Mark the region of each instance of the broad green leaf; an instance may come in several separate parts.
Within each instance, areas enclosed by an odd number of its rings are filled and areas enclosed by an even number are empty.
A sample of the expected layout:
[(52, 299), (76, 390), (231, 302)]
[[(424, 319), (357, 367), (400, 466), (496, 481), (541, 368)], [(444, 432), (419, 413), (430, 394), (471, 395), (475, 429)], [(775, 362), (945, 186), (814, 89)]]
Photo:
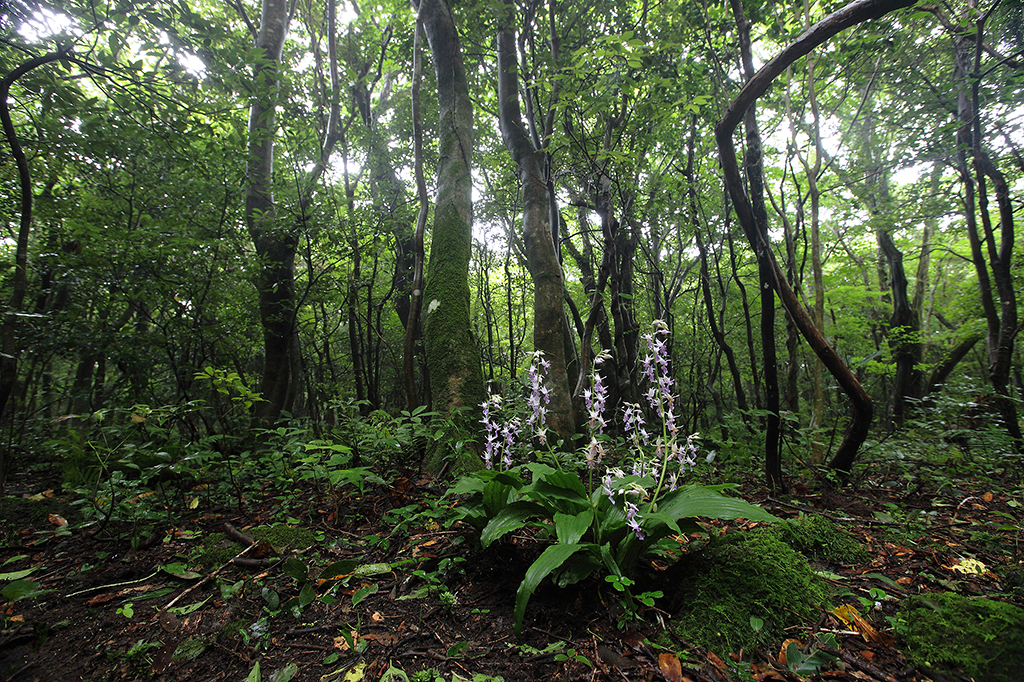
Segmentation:
[[(600, 553), (602, 561), (608, 570), (613, 575), (621, 575), (621, 571), (619, 565), (613, 557), (610, 543), (606, 543), (600, 546)], [(625, 539), (627, 543), (632, 536), (630, 533), (630, 538)]]
[(378, 583), (372, 583), (361, 588), (354, 593), (352, 597), (352, 606), (355, 607), (367, 597), (377, 592), (378, 590)]
[(568, 559), (561, 570), (557, 572), (556, 583), (561, 588), (580, 582), (602, 567), (602, 563), (598, 557), (600, 551), (594, 551), (592, 547), (588, 552), (576, 554)]
[(481, 534), (481, 544), (485, 548), (509, 532), (525, 526), (530, 518), (540, 516), (547, 516), (546, 510), (538, 504), (527, 501), (519, 501), (506, 506), (491, 519), (484, 528)]
[(692, 517), (702, 517), (728, 519), (743, 518), (751, 521), (774, 522), (780, 520), (761, 508), (740, 499), (728, 497), (701, 486), (684, 486), (658, 500), (658, 514), (677, 519)]
[(0, 597), (9, 602), (13, 602), (31, 595), (39, 589), (40, 583), (28, 580), (16, 580), (4, 586), (0, 593)]
[(246, 679), (246, 682), (261, 682), (260, 664), (257, 660), (254, 665)]
[(486, 512), (489, 516), (493, 516), (497, 514), (510, 503), (510, 496), (514, 489), (508, 485), (496, 480), (492, 480), (485, 485), (483, 489), (483, 505)]
[(282, 668), (276, 671), (268, 678), (268, 682), (289, 682), (299, 671), (297, 664), (290, 662)]
[(316, 591), (313, 582), (307, 582), (302, 588), (299, 595), (299, 604), (303, 609), (316, 599)]
[(590, 527), (594, 517), (593, 510), (589, 509), (574, 515), (556, 513), (553, 520), (555, 525), (556, 533), (559, 542), (563, 544), (577, 544)]
[(351, 574), (358, 567), (360, 562), (355, 559), (349, 559), (336, 562), (331, 564), (324, 569), (319, 576), (321, 580), (332, 580), (344, 577)]
[(16, 580), (20, 580), (26, 577), (36, 570), (36, 566), (23, 570), (6, 573), (0, 573), (0, 581)]
[(196, 603), (180, 607), (174, 607), (167, 609), (169, 612), (183, 616), (188, 615), (196, 611), (206, 604), (211, 599), (213, 595), (209, 595), (206, 599)]
[(529, 568), (517, 591), (514, 613), (514, 631), (517, 639), (522, 640), (522, 623), (528, 601), (541, 581), (578, 551), (587, 547), (587, 545), (571, 545), (557, 544), (548, 547)]
[(354, 570), (352, 574), (357, 577), (363, 577), (383, 574), (391, 572), (391, 566), (387, 563), (374, 563), (372, 564), (365, 564), (358, 567)]
[(282, 564), (282, 570), (290, 577), (297, 581), (306, 581), (308, 574), (308, 569), (302, 561), (294, 557), (290, 557)]

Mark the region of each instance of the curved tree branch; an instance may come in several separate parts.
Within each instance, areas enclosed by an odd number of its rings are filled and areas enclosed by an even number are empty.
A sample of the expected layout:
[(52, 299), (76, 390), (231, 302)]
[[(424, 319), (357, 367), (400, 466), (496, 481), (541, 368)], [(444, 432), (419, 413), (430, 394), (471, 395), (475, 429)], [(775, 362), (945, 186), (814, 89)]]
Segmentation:
[(853, 374), (815, 326), (790, 286), (763, 234), (757, 228), (751, 201), (744, 189), (736, 154), (733, 135), (745, 112), (792, 63), (845, 29), (914, 4), (917, 0), (858, 0), (847, 5), (811, 26), (792, 43), (755, 73), (746, 83), (714, 129), (726, 182), (737, 216), (751, 245), (756, 249), (762, 249), (772, 257), (773, 286), (805, 339), (851, 400), (853, 412), (851, 423), (838, 450), (830, 463), (831, 468), (849, 473), (857, 451), (867, 435), (873, 413), (872, 401)]

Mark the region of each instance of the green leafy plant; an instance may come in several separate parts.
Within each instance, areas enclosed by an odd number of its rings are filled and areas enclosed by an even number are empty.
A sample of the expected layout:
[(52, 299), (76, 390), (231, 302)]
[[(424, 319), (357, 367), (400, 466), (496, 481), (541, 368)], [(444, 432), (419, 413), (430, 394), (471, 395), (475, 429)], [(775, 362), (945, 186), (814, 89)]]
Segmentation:
[(529, 375), (533, 413), (524, 424), (499, 424), (492, 420), (501, 402), (492, 398), (483, 404), (487, 441), (484, 458), (489, 467), (497, 463), (506, 467), (502, 472), (491, 468), (463, 477), (447, 494), (464, 496), (455, 512), (458, 518), (480, 529), (480, 542), (485, 548), (514, 531), (529, 526), (538, 530), (538, 536), (552, 541), (528, 569), (517, 592), (514, 614), (514, 633), (520, 638), (527, 602), (542, 581), (549, 576), (561, 587), (577, 583), (595, 572), (605, 572), (617, 590), (625, 595), (627, 608), (637, 608), (629, 589), (639, 561), (657, 552), (661, 541), (670, 535), (700, 531), (695, 518), (704, 517), (772, 522), (778, 520), (757, 506), (721, 494), (726, 487), (679, 486), (676, 478), (696, 461), (695, 437), (680, 439), (673, 412), (674, 400), (668, 375), (665, 325), (656, 323), (654, 332), (644, 336), (651, 351), (644, 361), (651, 411), (660, 419), (660, 435), (645, 432), (640, 406), (626, 405), (624, 412), (628, 446), (634, 461), (631, 475), (611, 467), (596, 487), (593, 472), (604, 454), (604, 393), (599, 373), (592, 374), (592, 388), (585, 393), (590, 420), (591, 438), (583, 454), (589, 471), (586, 485), (577, 472), (563, 469), (558, 457), (550, 457), (555, 467), (538, 461), (511, 467), (508, 433), (522, 430), (544, 439), (543, 357), (535, 354)]

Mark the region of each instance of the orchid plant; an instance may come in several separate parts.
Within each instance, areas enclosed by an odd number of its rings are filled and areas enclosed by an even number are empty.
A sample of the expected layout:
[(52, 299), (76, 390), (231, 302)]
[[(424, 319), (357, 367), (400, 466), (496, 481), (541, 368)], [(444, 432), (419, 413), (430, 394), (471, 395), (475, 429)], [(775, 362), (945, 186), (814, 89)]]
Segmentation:
[[(642, 405), (623, 405), (622, 466), (606, 466), (612, 441), (606, 432), (606, 390), (599, 369), (607, 355), (598, 355), (588, 388), (583, 396), (588, 416), (586, 444), (582, 447), (579, 469), (564, 466), (549, 444), (545, 421), (548, 390), (544, 384), (547, 362), (539, 352), (533, 356), (528, 375), (528, 411), (526, 417), (508, 414), (500, 396), (492, 396), (482, 404), (485, 433), (484, 470), (462, 478), (447, 494), (465, 496), (455, 510), (457, 517), (477, 528), (484, 548), (516, 530), (530, 525), (554, 540), (529, 568), (517, 592), (514, 616), (515, 635), (520, 636), (527, 603), (539, 584), (549, 575), (561, 588), (578, 582), (598, 571), (616, 579), (631, 578), (641, 560), (658, 551), (659, 543), (670, 535), (697, 532), (696, 517), (707, 517), (771, 522), (778, 520), (759, 507), (721, 494), (725, 486), (679, 485), (683, 475), (694, 468), (697, 460), (696, 434), (682, 435), (678, 426), (667, 345), (669, 331), (665, 323), (658, 320), (643, 338), (647, 350), (642, 367), (647, 386), (644, 396), (655, 430), (649, 431)], [(533, 460), (516, 465), (515, 458), (533, 452)], [(628, 587), (624, 592), (627, 607), (636, 608)], [(531, 437), (524, 442), (516, 437), (524, 433)], [(631, 580), (618, 580), (616, 584), (631, 585)], [(538, 442), (546, 451), (532, 448)]]

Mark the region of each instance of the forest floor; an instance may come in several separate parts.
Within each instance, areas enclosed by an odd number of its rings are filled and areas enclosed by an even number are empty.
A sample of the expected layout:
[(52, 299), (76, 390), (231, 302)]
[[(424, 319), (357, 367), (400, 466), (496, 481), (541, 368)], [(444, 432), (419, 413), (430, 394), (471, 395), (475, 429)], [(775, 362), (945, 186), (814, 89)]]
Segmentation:
[[(848, 489), (826, 495), (798, 484), (799, 492), (777, 499), (751, 479), (742, 486), (742, 496), (783, 518), (824, 513), (853, 535), (871, 554), (866, 564), (815, 566), (847, 595), (791, 631), (805, 653), (816, 635), (830, 633), (834, 658), (823, 672), (798, 674), (780, 660), (784, 642), (774, 640), (749, 651), (712, 651), (665, 633), (670, 616), (654, 607), (624, 626), (606, 585), (595, 580), (562, 590), (546, 581), (529, 602), (521, 644), (513, 635), (513, 606), (518, 585), (539, 545), (526, 534), (482, 552), (474, 534), (458, 525), (447, 528), (430, 518), (444, 487), (422, 476), (327, 499), (313, 488), (252, 492), (239, 507), (211, 508), (185, 491), (180, 494), (188, 515), (139, 526), (59, 526), (70, 502), (54, 475), (26, 474), (11, 481), (0, 521), (0, 581), (23, 577), (39, 584), (38, 594), (6, 604), (0, 636), (0, 679), (14, 682), (88, 680), (318, 680), (322, 681), (583, 680), (920, 680), (948, 678), (908, 663), (897, 631), (899, 600), (903, 595), (947, 591), (1013, 601), (1010, 579), (1024, 569), (1021, 479), (1005, 468), (974, 476), (977, 466), (928, 479), (879, 464)], [(829, 607), (853, 602), (873, 629), (842, 621)], [(247, 540), (224, 532), (225, 524), (263, 538), (235, 562)], [(707, 533), (731, 532), (725, 523), (706, 523)], [(282, 552), (290, 560), (271, 564)]]

